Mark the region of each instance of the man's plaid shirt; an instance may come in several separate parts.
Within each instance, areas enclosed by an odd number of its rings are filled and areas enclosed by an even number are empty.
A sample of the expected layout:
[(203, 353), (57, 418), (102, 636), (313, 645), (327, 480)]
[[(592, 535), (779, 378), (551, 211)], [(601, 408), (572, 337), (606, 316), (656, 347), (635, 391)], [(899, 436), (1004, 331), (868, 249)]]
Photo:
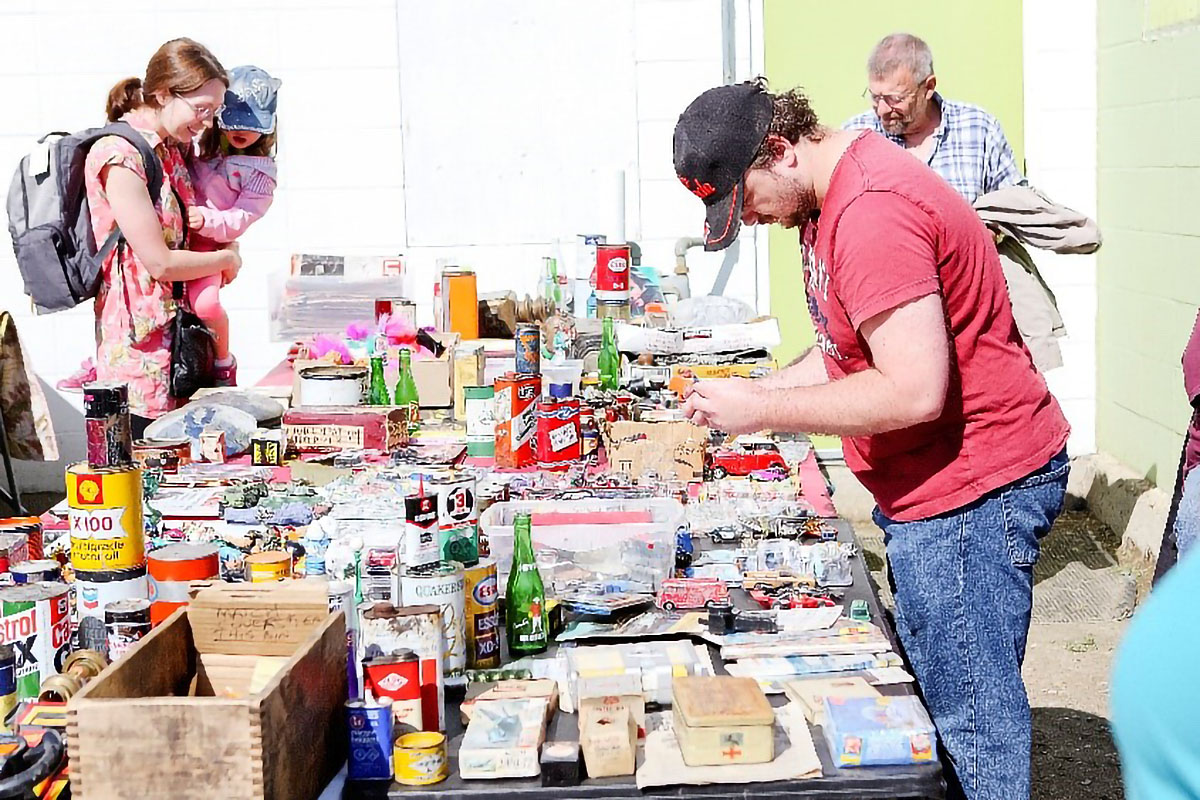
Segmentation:
[[(932, 135), (936, 141), (928, 164), (971, 204), (980, 195), (1011, 185), (1023, 185), (1027, 183), (1016, 163), (1010, 146), (998, 121), (978, 106), (945, 100), (936, 92), (934, 98), (941, 108), (941, 122)], [(904, 137), (885, 133), (879, 119), (872, 110), (846, 121), (842, 128), (849, 130), (869, 129), (880, 133), (901, 146), (905, 146)]]

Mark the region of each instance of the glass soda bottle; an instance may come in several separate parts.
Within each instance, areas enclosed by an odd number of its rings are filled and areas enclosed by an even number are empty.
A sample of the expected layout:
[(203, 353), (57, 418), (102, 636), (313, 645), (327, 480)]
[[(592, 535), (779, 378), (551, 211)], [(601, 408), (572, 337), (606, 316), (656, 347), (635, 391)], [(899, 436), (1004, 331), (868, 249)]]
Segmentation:
[(620, 358), (615, 342), (614, 327), (612, 318), (607, 317), (602, 320), (602, 343), (598, 358), (598, 367), (601, 388), (608, 390), (615, 390), (619, 388)]
[(370, 358), (370, 379), (368, 397), (368, 404), (375, 406), (383, 406), (392, 404), (386, 383), (384, 373), (384, 357), (382, 352), (376, 351)]
[(548, 626), (545, 614), (545, 594), (544, 587), (534, 556), (531, 537), (531, 516), (527, 513), (517, 513), (514, 520), (514, 532), (513, 557), (506, 590), (506, 631), (509, 653), (515, 658), (544, 652), (548, 646)]
[(414, 431), (419, 423), (419, 399), (418, 392), (411, 366), (411, 355), (408, 349), (402, 348), (399, 352), (399, 374), (394, 395), (394, 405), (409, 408), (409, 426), (410, 432)]

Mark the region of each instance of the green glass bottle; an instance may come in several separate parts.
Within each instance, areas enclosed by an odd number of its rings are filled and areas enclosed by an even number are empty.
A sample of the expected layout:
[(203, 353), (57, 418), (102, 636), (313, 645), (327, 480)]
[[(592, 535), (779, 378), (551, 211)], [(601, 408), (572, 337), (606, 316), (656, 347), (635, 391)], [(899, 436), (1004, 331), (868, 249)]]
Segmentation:
[(412, 373), (411, 362), (411, 355), (408, 349), (402, 348), (399, 352), (399, 377), (397, 381), (394, 396), (394, 405), (409, 408), (409, 427), (411, 433), (419, 426), (419, 399), (417, 387)]
[(612, 318), (607, 317), (602, 320), (602, 343), (598, 358), (598, 368), (601, 388), (608, 390), (615, 390), (619, 388), (620, 365), (620, 358), (615, 341), (614, 327)]
[(377, 352), (370, 357), (370, 377), (368, 397), (368, 404), (375, 406), (390, 405), (391, 401), (384, 375), (384, 357), (382, 353)]
[(531, 537), (531, 516), (527, 513), (518, 513), (514, 520), (513, 558), (506, 588), (506, 631), (509, 653), (515, 658), (543, 652), (548, 648), (548, 626), (545, 614), (545, 590), (534, 556)]

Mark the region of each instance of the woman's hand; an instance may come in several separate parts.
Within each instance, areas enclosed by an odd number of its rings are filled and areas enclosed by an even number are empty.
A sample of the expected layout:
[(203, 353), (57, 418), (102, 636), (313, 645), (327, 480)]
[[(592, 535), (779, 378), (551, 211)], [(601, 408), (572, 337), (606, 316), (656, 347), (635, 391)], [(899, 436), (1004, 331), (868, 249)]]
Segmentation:
[(188, 208), (188, 228), (192, 231), (197, 231), (204, 227), (205, 220), (203, 215), (198, 207), (193, 206)]
[(242, 265), (242, 260), (240, 254), (240, 249), (237, 243), (233, 242), (228, 244), (222, 252), (226, 257), (227, 266), (223, 268), (222, 272), (224, 285), (232, 282), (239, 272)]

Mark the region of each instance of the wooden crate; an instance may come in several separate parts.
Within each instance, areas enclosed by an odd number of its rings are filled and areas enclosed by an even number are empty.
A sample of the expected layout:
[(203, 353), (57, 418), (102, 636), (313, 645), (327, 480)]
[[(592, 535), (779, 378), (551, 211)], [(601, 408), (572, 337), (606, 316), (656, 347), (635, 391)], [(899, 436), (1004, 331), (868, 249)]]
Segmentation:
[[(344, 614), (330, 613), (259, 692), (242, 699), (198, 695), (212, 692), (185, 608), (177, 611), (123, 657), (90, 682), (69, 704), (67, 733), (73, 796), (88, 800), (134, 798), (285, 800), (317, 796), (345, 760), (346, 639)], [(251, 661), (254, 656), (226, 656)]]

